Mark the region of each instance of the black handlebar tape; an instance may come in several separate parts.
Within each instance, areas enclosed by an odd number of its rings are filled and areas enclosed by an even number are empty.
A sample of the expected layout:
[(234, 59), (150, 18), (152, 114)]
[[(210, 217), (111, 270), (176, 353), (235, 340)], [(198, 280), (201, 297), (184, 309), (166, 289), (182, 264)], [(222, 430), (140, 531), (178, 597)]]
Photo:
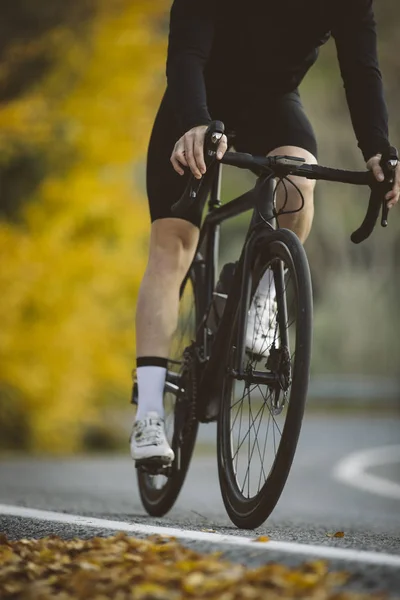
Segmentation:
[(246, 153), (226, 152), (224, 156), (221, 161), (224, 164), (240, 168), (249, 169), (253, 167), (255, 162), (252, 154)]
[(361, 225), (351, 236), (351, 241), (356, 244), (359, 244), (370, 236), (376, 224), (379, 215), (381, 204), (381, 189), (379, 184), (372, 187), (372, 189), (368, 207), (364, 220)]
[(385, 181), (383, 185), (382, 196), (382, 212), (381, 225), (385, 228), (388, 224), (389, 209), (385, 198), (386, 194), (392, 189), (394, 180), (394, 172), (396, 169), (398, 162), (398, 153), (396, 147), (391, 146), (383, 152), (380, 162), (380, 164), (385, 176)]
[(358, 185), (371, 185), (373, 182), (373, 177), (371, 173), (367, 171), (363, 172), (357, 171), (351, 171), (331, 168), (318, 165), (310, 165), (306, 164), (294, 168), (292, 172), (294, 175), (298, 174), (307, 178), (317, 180), (323, 180), (327, 181)]
[[(190, 212), (191, 213), (203, 188), (205, 180), (209, 174), (208, 171), (202, 178), (198, 180), (191, 173), (186, 187), (182, 195), (178, 201), (172, 205), (171, 210), (174, 217), (179, 218), (186, 218)], [(225, 129), (224, 124), (220, 121), (212, 121), (208, 127), (205, 134), (204, 145), (204, 157), (207, 171), (215, 159), (216, 151), (219, 144), (219, 140), (213, 141), (213, 134), (218, 133), (223, 134)]]
[(367, 239), (372, 232), (378, 219), (381, 206), (382, 206), (382, 212), (381, 225), (385, 227), (387, 226), (388, 213), (389, 211), (385, 197), (388, 191), (392, 189), (394, 175), (394, 171), (398, 163), (398, 156), (397, 149), (393, 147), (390, 147), (383, 153), (380, 161), (380, 165), (385, 175), (385, 181), (378, 183), (375, 178), (371, 188), (372, 189), (368, 207), (367, 213), (361, 226), (351, 236), (351, 241), (357, 244)]

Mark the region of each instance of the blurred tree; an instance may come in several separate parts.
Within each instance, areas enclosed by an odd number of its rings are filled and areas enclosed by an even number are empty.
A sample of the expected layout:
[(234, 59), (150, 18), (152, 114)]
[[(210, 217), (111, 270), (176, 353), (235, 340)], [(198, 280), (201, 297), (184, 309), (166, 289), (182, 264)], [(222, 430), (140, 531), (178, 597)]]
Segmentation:
[[(80, 447), (86, 425), (96, 422), (99, 407), (110, 399), (106, 396), (128, 398), (134, 344), (133, 327), (134, 303), (145, 260), (144, 252), (148, 221), (146, 204), (134, 188), (133, 162), (143, 155), (156, 100), (157, 73), (161, 72), (166, 39), (157, 37), (158, 16), (166, 8), (163, 2), (134, 2), (120, 0), (100, 3), (87, 34), (80, 40), (63, 28), (58, 31), (57, 55), (46, 77), (0, 109), (1, 155), (23, 163), (24, 153), (29, 152), (43, 156), (47, 162), (44, 179), (38, 172), (36, 189), (21, 183), (21, 194), (37, 200), (21, 206), (18, 225), (0, 221), (0, 251), (4, 261), (0, 274), (0, 313), (2, 324), (0, 335), (0, 439), (17, 440), (19, 446), (54, 451), (74, 450)], [(16, 194), (16, 182), (25, 174), (15, 166), (15, 178), (9, 177), (9, 194)], [(25, 432), (23, 439), (10, 433), (11, 424)], [(65, 155), (69, 160), (57, 168)]]
[(54, 61), (54, 57), (49, 50), (49, 44), (53, 43), (53, 38), (48, 34), (54, 34), (60, 27), (67, 28), (76, 34), (82, 33), (93, 18), (96, 6), (96, 0), (73, 0), (67, 3), (62, 0), (35, 0), (34, 4), (23, 0), (3, 0), (0, 9), (0, 63), (1, 67), (0, 76), (0, 102), (9, 101), (22, 94), (33, 85), (37, 84), (39, 79), (45, 74)]
[[(55, 66), (59, 58), (59, 49), (60, 39), (67, 37), (82, 41), (93, 19), (97, 5), (96, 0), (76, 0), (66, 3), (61, 0), (37, 0), (33, 5), (24, 0), (4, 0), (0, 7), (0, 106), (20, 98), (39, 86), (49, 70)], [(0, 216), (16, 219), (23, 204), (29, 199), (48, 171), (54, 169), (55, 163), (48, 160), (49, 149), (40, 146), (25, 136), (14, 132), (3, 121), (0, 136)], [(59, 162), (58, 169), (63, 164)]]

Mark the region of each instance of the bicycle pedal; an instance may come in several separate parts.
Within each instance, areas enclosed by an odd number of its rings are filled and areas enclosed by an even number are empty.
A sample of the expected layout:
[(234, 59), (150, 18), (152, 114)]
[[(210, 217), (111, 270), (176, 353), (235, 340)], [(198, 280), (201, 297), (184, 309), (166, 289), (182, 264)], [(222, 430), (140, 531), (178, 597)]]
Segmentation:
[(162, 457), (154, 457), (135, 461), (135, 467), (140, 471), (152, 475), (164, 475), (168, 477), (170, 474), (171, 468), (171, 464), (170, 460)]

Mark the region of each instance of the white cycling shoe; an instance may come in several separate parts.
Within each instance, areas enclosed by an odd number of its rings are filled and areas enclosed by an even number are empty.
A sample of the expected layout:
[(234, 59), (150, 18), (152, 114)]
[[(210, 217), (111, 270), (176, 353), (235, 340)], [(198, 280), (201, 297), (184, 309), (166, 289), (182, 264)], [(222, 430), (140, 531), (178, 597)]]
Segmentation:
[(277, 306), (275, 298), (275, 290), (272, 277), (272, 273), (269, 269), (261, 280), (258, 288), (255, 294), (248, 314), (248, 318), (246, 334), (246, 351), (251, 354), (260, 358), (267, 357), (273, 344), (278, 345), (277, 322)]
[(174, 453), (169, 444), (165, 434), (164, 421), (156, 412), (148, 412), (143, 420), (135, 420), (130, 440), (130, 448), (132, 460), (142, 463), (151, 463), (163, 465), (170, 465), (174, 459)]

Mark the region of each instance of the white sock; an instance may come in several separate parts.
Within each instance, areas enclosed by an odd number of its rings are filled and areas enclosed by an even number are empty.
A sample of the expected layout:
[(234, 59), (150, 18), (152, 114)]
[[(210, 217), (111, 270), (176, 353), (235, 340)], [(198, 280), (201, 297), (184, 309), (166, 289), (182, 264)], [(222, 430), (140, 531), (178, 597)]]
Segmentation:
[(259, 283), (258, 288), (258, 293), (264, 296), (268, 296), (271, 298), (275, 298), (276, 293), (275, 290), (275, 285), (273, 276), (273, 272), (269, 267), (265, 272)]
[(164, 417), (163, 397), (166, 374), (166, 368), (158, 366), (141, 366), (137, 368), (138, 394), (138, 406), (136, 416), (136, 421), (145, 418), (147, 412), (156, 412), (160, 417)]

